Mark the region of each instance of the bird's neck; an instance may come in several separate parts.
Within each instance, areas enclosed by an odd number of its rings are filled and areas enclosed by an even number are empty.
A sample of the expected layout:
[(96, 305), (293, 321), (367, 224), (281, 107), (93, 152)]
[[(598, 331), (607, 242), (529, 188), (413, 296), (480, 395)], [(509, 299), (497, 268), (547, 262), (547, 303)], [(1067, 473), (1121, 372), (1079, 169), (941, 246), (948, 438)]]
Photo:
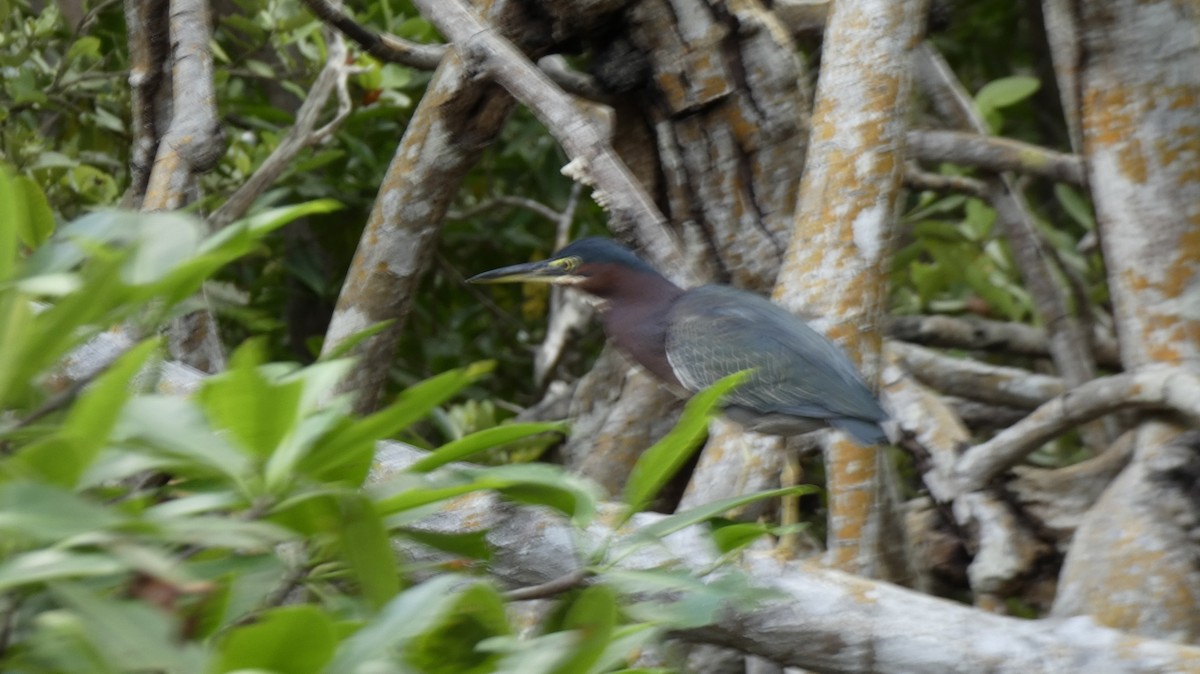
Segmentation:
[(602, 324), (610, 340), (627, 355), (660, 379), (670, 384), (678, 384), (666, 357), (665, 341), (670, 308), (685, 291), (661, 275), (646, 273), (627, 273), (593, 294), (603, 300), (600, 311)]

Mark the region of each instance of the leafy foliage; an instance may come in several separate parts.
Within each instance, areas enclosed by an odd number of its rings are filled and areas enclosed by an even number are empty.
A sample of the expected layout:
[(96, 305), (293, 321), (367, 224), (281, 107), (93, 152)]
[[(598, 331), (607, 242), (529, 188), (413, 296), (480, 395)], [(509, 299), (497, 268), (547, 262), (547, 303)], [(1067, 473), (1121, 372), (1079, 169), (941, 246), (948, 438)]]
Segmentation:
[[(163, 352), (158, 337), (133, 341), (81, 379), (89, 385), (55, 390), (63, 362), (82, 359), (103, 329), (151, 333), (211, 275), (289, 221), (336, 206), (325, 201), (269, 210), (206, 238), (199, 220), (186, 215), (97, 212), (70, 223), (28, 252), (17, 244), (37, 214), (13, 198), (6, 212), (0, 302), (6, 313), (0, 385), (0, 563), (1, 668), (13, 673), (161, 671), (180, 674), (236, 671), (317, 672), (613, 672), (666, 628), (696, 623), (695, 605), (714, 608), (745, 589), (698, 583), (678, 571), (664, 572), (658, 587), (676, 587), (677, 609), (631, 613), (618, 588), (631, 584), (598, 555), (593, 585), (566, 595), (540, 638), (516, 640), (499, 590), (486, 578), (445, 571), (418, 583), (427, 571), (394, 543), (438, 549), (444, 558), (486, 565), (491, 553), (482, 534), (435, 534), (412, 526), (433, 504), (487, 489), (517, 502), (550, 507), (584, 527), (593, 519), (601, 495), (595, 486), (547, 464), (449, 465), (506, 443), (564, 429), (562, 424), (505, 424), (464, 435), (379, 481), (367, 482), (377, 442), (398, 435), (493, 369), (487, 362), (444, 373), (409, 387), (384, 409), (361, 420), (351, 417), (349, 400), (328, 394), (349, 363), (336, 359), (305, 365), (270, 361), (264, 340), (248, 340), (235, 351), (225, 372), (204, 378), (190, 397), (154, 390)], [(686, 455), (724, 388), (699, 396), (686, 427), (647, 456), (639, 502), (679, 466), (663, 457)], [(670, 519), (670, 531), (714, 518), (724, 509), (710, 507)], [(0, 194), (15, 195), (18, 178), (0, 173)]]

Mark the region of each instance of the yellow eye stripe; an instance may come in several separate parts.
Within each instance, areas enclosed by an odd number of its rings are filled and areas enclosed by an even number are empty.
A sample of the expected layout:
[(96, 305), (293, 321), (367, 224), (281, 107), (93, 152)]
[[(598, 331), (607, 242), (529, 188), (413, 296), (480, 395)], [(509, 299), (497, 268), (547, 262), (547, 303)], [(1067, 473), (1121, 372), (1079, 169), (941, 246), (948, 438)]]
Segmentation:
[(552, 261), (548, 264), (560, 268), (569, 273), (579, 267), (582, 261), (580, 257), (574, 256), (564, 258)]

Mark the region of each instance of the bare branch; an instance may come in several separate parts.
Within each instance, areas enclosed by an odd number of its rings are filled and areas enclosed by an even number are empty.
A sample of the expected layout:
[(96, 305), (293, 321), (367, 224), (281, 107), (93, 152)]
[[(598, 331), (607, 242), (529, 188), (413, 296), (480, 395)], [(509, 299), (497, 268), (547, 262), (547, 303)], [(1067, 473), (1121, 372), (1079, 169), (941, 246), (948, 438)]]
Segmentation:
[(171, 45), (173, 49), (171, 121), (158, 147), (143, 207), (146, 211), (179, 209), (185, 202), (188, 183), (194, 175), (211, 169), (224, 153), (213, 81), (213, 60), (209, 44), (212, 36), (208, 3), (201, 0), (179, 0), (172, 2), (169, 20)]
[(1055, 437), (1081, 424), (1119, 410), (1134, 409), (1174, 410), (1194, 420), (1200, 419), (1200, 374), (1190, 369), (1152, 367), (1140, 371), (1092, 380), (1045, 403), (1020, 422), (999, 433), (990, 440), (966, 450), (955, 468), (955, 490), (960, 494), (982, 488), (1004, 471), (1016, 465), (1028, 454)]
[[(1014, 257), (1041, 321), (1049, 330), (1049, 351), (1067, 386), (1077, 386), (1095, 377), (1095, 363), (1087, 338), (1088, 334), (1079, 317), (1072, 313), (1067, 301), (1067, 294), (1054, 277), (1049, 261), (1051, 257), (1034, 226), (1027, 204), (1011, 175), (1004, 174), (986, 180), (990, 202), (997, 211), (998, 224), (1011, 245)], [(988, 128), (965, 90), (941, 55), (931, 43), (925, 42), (918, 51), (918, 73), (924, 89), (932, 98), (939, 111), (958, 125), (979, 134), (987, 134)], [(1098, 448), (1106, 446), (1116, 429), (1103, 425), (1081, 428), (1088, 445)]]
[(168, 0), (126, 0), (124, 6), (130, 62), (128, 79), (131, 95), (131, 131), (133, 135), (130, 163), (130, 185), (122, 199), (121, 207), (133, 209), (140, 208), (148, 184), (161, 131), (158, 127), (156, 108), (160, 93), (169, 46), (168, 33)]
[(907, 134), (907, 147), (912, 157), (925, 162), (945, 162), (980, 168), (993, 172), (1012, 171), (1039, 176), (1055, 181), (1078, 185), (1084, 184), (1084, 172), (1081, 158), (1077, 155), (1060, 153), (1028, 143), (1012, 139), (987, 136), (975, 133), (941, 130), (913, 130)]
[[(432, 70), (436, 68), (448, 49), (447, 45), (418, 43), (385, 33), (377, 33), (357, 22), (329, 0), (302, 0), (312, 13), (325, 23), (335, 28), (359, 45), (367, 53), (382, 61), (402, 65), (421, 70)], [(537, 64), (554, 81), (565, 90), (579, 96), (595, 100), (603, 100), (606, 96), (596, 81), (587, 75), (571, 69), (563, 58), (556, 56), (547, 56)]]
[(941, 392), (993, 404), (1029, 408), (1033, 408), (1062, 393), (1064, 388), (1061, 378), (1036, 373), (1017, 368), (994, 365), (968, 359), (951, 357), (926, 348), (901, 342), (890, 341), (884, 347), (894, 352), (911, 372), (923, 381)]
[[(1025, 356), (1044, 357), (1049, 355), (1049, 344), (1045, 329), (1018, 323), (996, 321), (971, 317), (954, 317), (938, 315), (922, 316), (894, 316), (889, 319), (888, 335), (894, 339), (930, 346), (975, 350), (1000, 351)], [(1109, 367), (1120, 368), (1120, 361), (1117, 344), (1113, 336), (1097, 328), (1094, 333), (1092, 343), (1101, 363)]]
[(494, 209), (499, 205), (520, 208), (530, 211), (552, 222), (558, 223), (563, 214), (540, 202), (529, 198), (512, 195), (500, 195), (481, 202), (465, 210), (457, 211), (447, 211), (446, 217), (450, 219), (459, 220), (467, 219)]
[[(913, 51), (923, 31), (926, 2), (897, 3), (875, 0), (843, 0), (833, 3), (824, 43), (809, 147), (801, 181), (793, 233), (772, 298), (791, 311), (809, 310), (821, 317), (813, 326), (841, 344), (870, 382), (876, 381), (881, 367), (882, 322), (885, 300), (883, 270), (890, 266), (891, 245), (899, 196), (913, 77)], [(830, 563), (843, 570), (896, 579), (908, 574), (902, 528), (889, 521), (893, 501), (888, 478), (889, 465), (877, 447), (863, 447), (836, 434), (826, 448)]]
[(912, 189), (945, 192), (961, 192), (984, 200), (987, 196), (985, 184), (981, 181), (970, 177), (942, 175), (924, 171), (911, 162), (905, 165), (904, 179), (905, 185)]
[[(208, 219), (215, 229), (223, 228), (244, 215), (258, 197), (272, 185), (288, 168), (298, 154), (308, 147), (321, 142), (330, 136), (349, 114), (352, 108), (347, 89), (347, 79), (355, 70), (348, 62), (345, 43), (340, 34), (327, 30), (325, 37), (328, 48), (328, 56), (325, 65), (314, 81), (297, 113), (295, 122), (264, 162)], [(339, 108), (334, 118), (321, 129), (315, 130), (322, 111), (335, 90), (339, 93)]]
[(610, 215), (610, 226), (623, 235), (636, 230), (656, 265), (687, 285), (692, 279), (678, 245), (670, 234), (665, 217), (612, 148), (608, 134), (508, 40), (482, 21), (460, 0), (416, 0), (415, 4), (430, 21), (453, 42), (464, 59), (475, 64), (504, 87), (518, 100), (531, 109), (573, 159), (563, 169), (563, 174), (593, 187), (593, 197)]
[(502, 595), (506, 601), (521, 601), (546, 598), (558, 595), (581, 586), (590, 575), (586, 569), (580, 568), (557, 578), (540, 584), (507, 591)]
[[(1097, 625), (1089, 617), (1066, 620), (1022, 620), (983, 612), (964, 605), (806, 563), (780, 561), (773, 551), (748, 551), (736, 566), (752, 586), (764, 588), (771, 597), (754, 605), (724, 606), (711, 625), (675, 634), (689, 640), (732, 647), (785, 665), (827, 672), (921, 672), (925, 674), (956, 674), (963, 671), (986, 671), (995, 674), (1056, 674), (1067, 671), (1119, 671), (1129, 674), (1160, 674), (1165, 671), (1191, 672), (1200, 657), (1199, 648), (1120, 633)], [(455, 501), (421, 523), (423, 529), (459, 533), (486, 530), (493, 551), (492, 572), (499, 580), (521, 587), (541, 584), (567, 576), (583, 567), (580, 550), (617, 550), (640, 528), (661, 520), (662, 515), (647, 513), (636, 515), (628, 531), (614, 531), (602, 516), (583, 532), (576, 531), (563, 517), (541, 509), (513, 507), (490, 493)], [(717, 555), (702, 526), (674, 533), (660, 546), (644, 546), (615, 562), (617, 568), (635, 570), (667, 567), (700, 571), (710, 568)], [(380, 453), (395, 470), (425, 453), (381, 442)], [(409, 554), (426, 560), (431, 553), (413, 548)]]
[(370, 55), (382, 61), (403, 65), (422, 70), (432, 70), (437, 67), (447, 49), (445, 45), (429, 45), (412, 42), (395, 36), (377, 33), (363, 26), (355, 21), (339, 7), (327, 0), (302, 0), (312, 13), (323, 22), (334, 27), (357, 44)]

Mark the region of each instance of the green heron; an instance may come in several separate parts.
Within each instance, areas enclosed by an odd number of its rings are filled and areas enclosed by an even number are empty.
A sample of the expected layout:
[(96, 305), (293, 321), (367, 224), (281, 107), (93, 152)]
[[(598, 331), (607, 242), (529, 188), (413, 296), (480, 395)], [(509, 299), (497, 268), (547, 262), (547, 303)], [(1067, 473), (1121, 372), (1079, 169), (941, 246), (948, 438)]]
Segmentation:
[(724, 415), (751, 431), (788, 436), (832, 425), (866, 446), (888, 441), (881, 424), (888, 417), (843, 350), (795, 316), (757, 294), (726, 286), (708, 285), (688, 290), (679, 287), (620, 244), (605, 238), (585, 238), (572, 243), (546, 260), (501, 268), (474, 276), (470, 283), (540, 282), (573, 286), (601, 300), (600, 315), (605, 334), (617, 347), (667, 385), (694, 393), (731, 374), (752, 368), (753, 373), (724, 399)]

